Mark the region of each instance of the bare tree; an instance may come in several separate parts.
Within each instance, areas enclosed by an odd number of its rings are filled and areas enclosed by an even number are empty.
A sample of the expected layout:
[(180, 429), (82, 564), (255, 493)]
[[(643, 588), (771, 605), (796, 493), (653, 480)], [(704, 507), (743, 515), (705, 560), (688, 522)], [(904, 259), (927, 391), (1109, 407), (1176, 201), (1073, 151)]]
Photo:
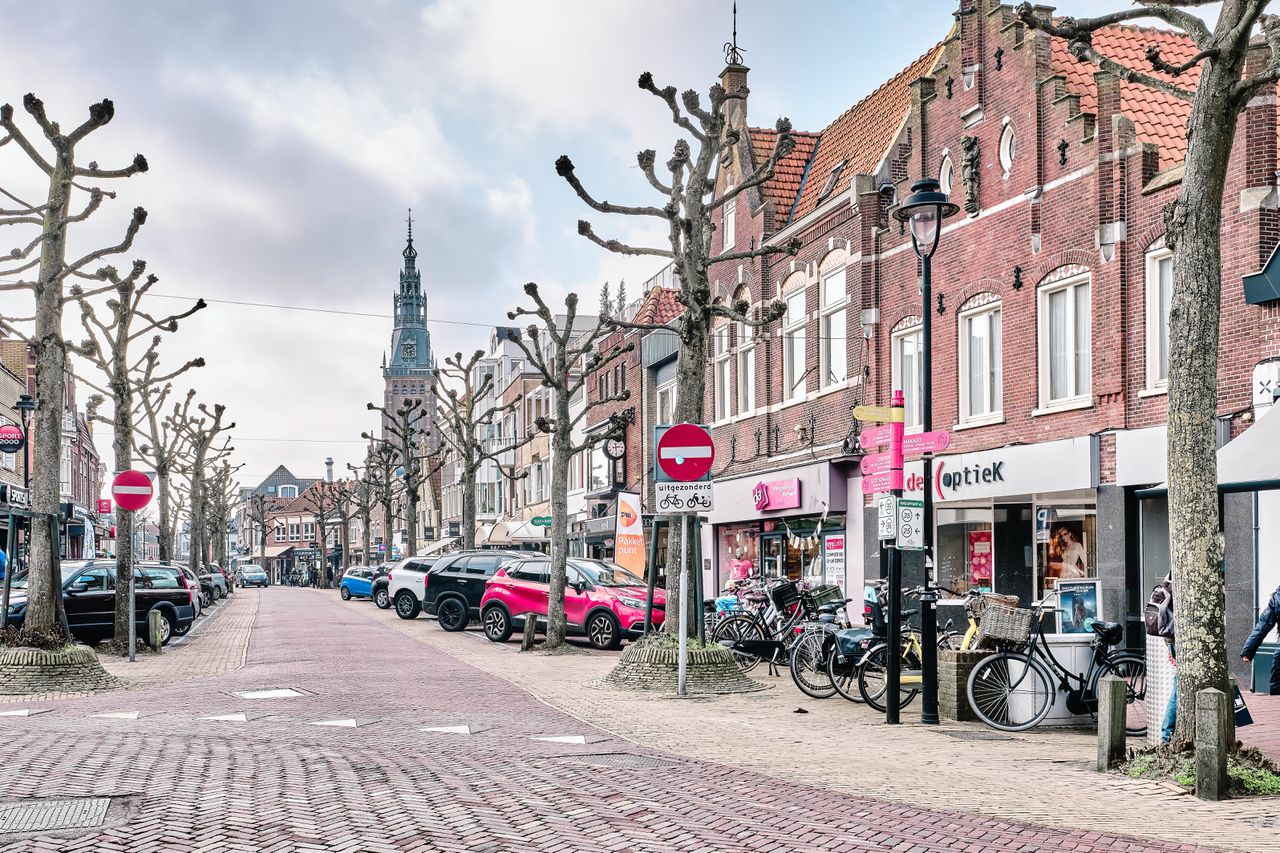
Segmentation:
[(224, 458), (215, 466), (213, 475), (204, 479), (205, 499), (206, 533), (212, 546), (213, 560), (224, 569), (228, 567), (227, 538), (227, 521), (231, 515), (231, 510), (239, 489), (239, 483), (234, 477), (243, 465), (232, 465)]
[(339, 542), (342, 550), (342, 557), (341, 566), (344, 573), (351, 567), (351, 549), (350, 522), (359, 516), (359, 507), (355, 499), (355, 494), (358, 489), (358, 482), (351, 480), (338, 480), (333, 483), (336, 513), (341, 525)]
[[(520, 307), (507, 314), (510, 320), (527, 315), (539, 320), (527, 328), (528, 342), (517, 335), (514, 340), (534, 368), (541, 374), (543, 385), (553, 390), (552, 418), (540, 417), (535, 422), (539, 430), (550, 434), (552, 457), (551, 490), (551, 547), (548, 624), (544, 647), (551, 650), (564, 644), (567, 627), (565, 609), (568, 545), (568, 487), (569, 469), (576, 454), (586, 452), (603, 441), (620, 437), (622, 426), (621, 418), (605, 430), (592, 431), (580, 442), (573, 442), (573, 430), (597, 407), (630, 399), (629, 390), (601, 398), (590, 399), (575, 416), (571, 411), (571, 402), (577, 394), (584, 391), (588, 377), (634, 349), (634, 344), (616, 345), (606, 353), (597, 352), (598, 342), (613, 331), (607, 320), (610, 307), (607, 291), (601, 305), (602, 320), (586, 331), (576, 329), (578, 296), (571, 292), (565, 299), (565, 315), (558, 319), (540, 295), (537, 284), (530, 282), (523, 289), (534, 302), (534, 309)], [(620, 627), (614, 622), (610, 626), (613, 642), (620, 638)]]
[(175, 404), (168, 418), (163, 413), (173, 385), (167, 381), (162, 385), (152, 380), (157, 361), (151, 359), (143, 368), (143, 377), (138, 384), (138, 402), (140, 406), (135, 451), (156, 473), (156, 491), (158, 515), (160, 561), (175, 560), (174, 547), (178, 517), (181, 508), (175, 501), (174, 477), (185, 472), (192, 454), (185, 425), (191, 418), (191, 407), (196, 391), (189, 390), (182, 402)]
[[(1265, 90), (1271, 98), (1280, 79), (1280, 17), (1264, 14), (1270, 0), (1225, 0), (1212, 27), (1183, 7), (1205, 5), (1197, 0), (1144, 1), (1132, 8), (1090, 18), (1054, 18), (1028, 3), (1018, 5), (1017, 16), (1027, 26), (1066, 41), (1072, 55), (1127, 80), (1191, 102), (1187, 128), (1188, 147), (1178, 195), (1165, 211), (1165, 243), (1173, 251), (1173, 288), (1169, 335), (1168, 440), (1169, 527), (1180, 532), (1170, 540), (1175, 607), (1178, 661), (1177, 703), (1181, 709), (1194, 709), (1196, 692), (1211, 687), (1231, 693), (1226, 647), (1224, 578), (1221, 563), (1225, 551), (1218, 506), (1215, 426), (1221, 290), (1220, 236), (1224, 187), (1239, 116), (1251, 99)], [(1125, 66), (1095, 49), (1091, 37), (1096, 30), (1132, 19), (1153, 17), (1183, 32), (1198, 52), (1183, 64), (1169, 63), (1154, 44), (1145, 52), (1152, 69), (1167, 77), (1159, 77)], [(1173, 742), (1182, 745), (1194, 740), (1195, 713), (1179, 713)], [(1194, 90), (1177, 82), (1180, 76), (1198, 65), (1201, 73)], [(1257, 64), (1246, 62), (1251, 43), (1259, 48)], [(1253, 40), (1259, 26), (1262, 38)]]
[[(381, 509), (383, 518), (383, 537), (386, 556), (390, 559), (395, 524), (397, 519), (396, 502), (399, 485), (394, 473), (396, 465), (396, 449), (389, 443), (381, 440), (371, 439), (366, 458), (367, 479), (375, 504)], [(372, 553), (374, 545), (370, 543), (369, 548)]]
[[(708, 339), (714, 317), (722, 317), (751, 326), (768, 325), (783, 315), (786, 306), (776, 300), (758, 318), (749, 316), (747, 302), (728, 305), (714, 303), (709, 276), (710, 266), (776, 254), (795, 255), (801, 243), (795, 238), (782, 245), (765, 245), (712, 257), (713, 212), (738, 195), (773, 178), (778, 162), (795, 148), (789, 120), (780, 117), (773, 151), (756, 170), (732, 188), (715, 197), (715, 168), (739, 141), (743, 129), (729, 124), (726, 107), (747, 97), (746, 89), (727, 92), (718, 82), (709, 89), (710, 108), (703, 107), (697, 91), (687, 90), (678, 97), (676, 87), (657, 88), (649, 71), (640, 75), (638, 86), (661, 100), (669, 108), (674, 124), (698, 146), (695, 154), (687, 138), (678, 139), (666, 167), (670, 179), (664, 181), (655, 170), (656, 152), (650, 149), (639, 152), (636, 161), (651, 187), (664, 197), (661, 205), (628, 206), (595, 199), (581, 183), (567, 154), (556, 161), (556, 170), (590, 208), (603, 213), (657, 219), (668, 224), (668, 247), (636, 247), (598, 236), (589, 221), (579, 220), (578, 232), (605, 250), (625, 255), (662, 257), (671, 261), (680, 286), (676, 297), (684, 310), (673, 326), (679, 338), (675, 419), (680, 422), (703, 422)], [(674, 530), (669, 539), (667, 559), (668, 574), (676, 567), (692, 565), (692, 543), (682, 543)], [(618, 316), (612, 322), (620, 328), (647, 330), (670, 329), (670, 326), (629, 322)], [(680, 620), (669, 617), (664, 624), (668, 630), (676, 630)], [(691, 557), (682, 561), (681, 546)], [(689, 608), (700, 606), (689, 596)], [(694, 618), (687, 621), (693, 631)]]
[(370, 478), (368, 466), (357, 466), (348, 462), (347, 466), (354, 476), (348, 492), (349, 499), (355, 508), (357, 516), (361, 519), (364, 547), (364, 564), (371, 566), (375, 565), (371, 532), (372, 511), (377, 501), (376, 491)]
[(268, 539), (268, 530), (267, 523), (274, 508), (274, 503), (266, 494), (255, 494), (250, 497), (246, 511), (250, 524), (251, 534), (257, 542), (259, 553), (259, 564), (266, 570), (266, 550)]
[(191, 539), (189, 561), (189, 569), (198, 575), (203, 572), (207, 549), (205, 524), (206, 510), (204, 500), (206, 469), (231, 452), (233, 448), (225, 434), (235, 427), (235, 422), (223, 424), (226, 406), (222, 404), (215, 404), (212, 409), (202, 403), (196, 407), (202, 416), (180, 422), (175, 415), (171, 422), (171, 428), (184, 431), (192, 449), (189, 497), (190, 502), (189, 525)]
[(322, 568), (319, 582), (326, 588), (334, 588), (334, 573), (328, 561), (328, 526), (338, 518), (338, 497), (334, 484), (326, 480), (320, 480), (307, 489), (303, 496), (303, 504), (314, 516), (316, 528), (316, 541), (320, 550)]
[[(120, 243), (90, 251), (68, 262), (68, 238), (71, 227), (89, 219), (112, 194), (96, 186), (99, 180), (126, 178), (147, 170), (146, 160), (139, 154), (125, 169), (103, 170), (94, 162), (78, 166), (77, 146), (114, 117), (114, 105), (109, 99), (90, 106), (88, 118), (68, 134), (47, 117), (43, 102), (30, 93), (23, 98), (23, 107), (44, 134), (51, 156), (47, 158), (15, 123), (12, 105), (0, 105), (0, 147), (13, 143), (48, 181), (46, 201), (33, 204), (0, 187), (0, 193), (6, 200), (0, 211), (0, 226), (30, 226), (37, 231), (33, 238), (10, 251), (0, 267), (0, 279), (36, 275), (0, 284), (0, 291), (27, 290), (34, 294), (34, 317), (9, 319), (34, 322), (36, 408), (33, 429), (34, 446), (47, 449), (60, 447), (68, 345), (63, 336), (63, 308), (68, 300), (109, 290), (113, 285), (85, 291), (70, 279), (98, 280), (90, 271), (107, 256), (128, 252), (147, 215), (143, 208), (135, 208)], [(32, 534), (26, 627), (33, 631), (52, 632), (61, 609), (58, 557), (52, 546), (50, 521), (59, 512), (60, 464), (58, 452), (38, 453), (32, 460)], [(75, 190), (87, 195), (85, 206), (73, 214), (71, 207)]]
[(445, 359), (445, 365), (437, 373), (450, 383), (441, 395), (437, 389), (440, 436), (445, 446), (454, 453), (462, 485), (462, 516), (460, 533), (465, 550), (475, 548), (477, 473), (487, 461), (500, 466), (499, 456), (527, 444), (537, 434), (531, 430), (523, 436), (490, 436), (495, 429), (500, 430), (502, 418), (518, 406), (522, 395), (518, 395), (507, 403), (496, 403), (486, 407), (483, 401), (494, 389), (493, 375), (486, 371), (477, 383), (475, 367), (485, 354), (479, 349), (464, 363), (461, 351)]
[[(421, 399), (409, 399), (393, 411), (371, 403), (367, 404), (368, 410), (383, 414), (386, 438), (382, 440), (394, 450), (398, 466), (395, 472), (402, 480), (406, 510), (406, 556), (414, 555), (417, 547), (417, 514), (420, 488), (439, 467), (439, 453), (430, 447), (429, 424), (429, 412)], [(362, 432), (362, 438), (373, 441), (373, 435)], [(429, 466), (427, 460), (434, 460)]]
[[(203, 358), (197, 358), (166, 374), (155, 375), (161, 335), (154, 335), (149, 345), (136, 361), (131, 358), (130, 348), (140, 339), (158, 330), (176, 333), (179, 321), (206, 307), (202, 298), (186, 311), (158, 317), (142, 309), (142, 300), (157, 280), (154, 275), (145, 275), (145, 263), (136, 261), (128, 275), (122, 278), (114, 267), (105, 266), (95, 276), (114, 285), (114, 296), (106, 301), (107, 319), (101, 319), (90, 300), (80, 299), (81, 322), (87, 336), (86, 341), (74, 351), (88, 360), (105, 378), (106, 389), (87, 383), (99, 391), (105, 391), (111, 402), (112, 412), (110, 419), (97, 413), (104, 396), (96, 394), (88, 401), (88, 418), (111, 426), (115, 471), (120, 472), (133, 468), (136, 416), (140, 413), (142, 396), (153, 387), (162, 387), (175, 377), (204, 363)], [(114, 637), (128, 637), (130, 621), (133, 617), (129, 584), (116, 584), (114, 627)], [(128, 577), (134, 561), (132, 536), (118, 538), (116, 553), (117, 578)], [(117, 515), (118, 522), (132, 531), (132, 511), (120, 509)]]

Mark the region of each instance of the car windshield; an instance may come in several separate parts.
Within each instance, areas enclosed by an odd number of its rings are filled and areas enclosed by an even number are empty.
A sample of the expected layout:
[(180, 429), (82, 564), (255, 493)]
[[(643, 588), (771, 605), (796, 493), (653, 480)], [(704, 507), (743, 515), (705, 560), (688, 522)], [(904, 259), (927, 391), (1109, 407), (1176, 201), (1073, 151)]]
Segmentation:
[(260, 566), (252, 565), (247, 565), (242, 567), (241, 571), (245, 574), (265, 574), (265, 571)]
[(601, 562), (573, 560), (572, 564), (588, 578), (594, 585), (609, 587), (645, 586), (644, 580), (616, 564)]

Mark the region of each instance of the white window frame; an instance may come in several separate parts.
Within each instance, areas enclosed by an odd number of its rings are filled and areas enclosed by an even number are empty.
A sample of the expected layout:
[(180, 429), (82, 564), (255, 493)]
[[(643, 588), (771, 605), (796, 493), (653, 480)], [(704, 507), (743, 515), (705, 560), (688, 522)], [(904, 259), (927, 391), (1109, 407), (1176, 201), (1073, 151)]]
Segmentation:
[[(848, 345), (847, 338), (848, 316), (848, 299), (845, 279), (846, 267), (841, 266), (822, 275), (819, 288), (820, 316), (819, 330), (820, 342), (820, 388), (829, 389), (844, 385), (848, 379)], [(829, 298), (828, 288), (833, 282), (838, 283), (835, 298)], [(837, 362), (837, 345), (840, 376), (833, 376), (833, 367)], [(843, 317), (843, 322), (838, 324), (833, 321), (837, 315)]]
[(291, 521), (288, 525), (289, 537), (289, 541), (301, 541), (300, 532), (300, 525)]
[[(280, 485), (278, 488), (278, 496), (282, 498), (296, 498), (298, 495), (298, 487), (295, 485)], [(285, 493), (287, 489), (289, 493)]]
[[(797, 316), (788, 310), (783, 319), (784, 324), (781, 332), (783, 361), (783, 401), (791, 401), (803, 399), (806, 393), (807, 377), (806, 364), (803, 358), (798, 365), (794, 350), (797, 345), (801, 353), (806, 352), (805, 341), (805, 331), (806, 315), (803, 311)], [(806, 291), (803, 287), (794, 290), (783, 296), (789, 307), (792, 300), (798, 298), (801, 306), (806, 304)]]
[[(917, 323), (893, 332), (891, 336), (891, 370), (892, 390), (902, 389), (904, 395), (905, 409), (905, 427), (907, 431), (918, 431), (922, 429), (922, 409), (921, 405), (923, 364), (922, 357), (923, 331), (922, 323)], [(904, 377), (901, 355), (902, 343), (909, 338), (914, 339), (915, 352), (913, 377)]]
[[(1040, 411), (1047, 411), (1085, 407), (1092, 404), (1092, 300), (1091, 273), (1084, 272), (1040, 287), (1037, 294), (1038, 310), (1038, 362)], [(1067, 360), (1067, 385), (1072, 392), (1061, 398), (1051, 398), (1050, 334), (1049, 301), (1052, 295), (1063, 291), (1070, 291), (1068, 320), (1066, 336), (1071, 343), (1070, 356)], [(1089, 289), (1088, 352), (1085, 362), (1088, 366), (1088, 374), (1082, 383), (1077, 375), (1076, 364), (1078, 354), (1075, 347), (1077, 327), (1075, 289), (1082, 286)]]
[[(658, 386), (656, 393), (656, 405), (655, 412), (658, 424), (670, 424), (674, 417), (676, 405), (676, 380), (673, 379)], [(669, 405), (664, 406), (664, 397), (669, 399)]]
[(754, 328), (749, 324), (737, 323), (737, 351), (736, 355), (737, 365), (737, 411), (740, 416), (753, 413), (755, 409), (755, 345)]
[[(961, 312), (958, 317), (959, 406), (960, 424), (971, 425), (1003, 421), (1003, 372), (1002, 365), (1003, 349), (1002, 326), (1003, 314), (1001, 301), (995, 300)], [(985, 399), (985, 411), (974, 414), (970, 407), (970, 337), (971, 322), (985, 315), (997, 315), (994, 323), (988, 318), (987, 348), (985, 356), (988, 360), (983, 376), (990, 376), (994, 362), (995, 381), (994, 387), (984, 382), (983, 395)], [(999, 341), (992, 353), (993, 341)]]
[(315, 538), (315, 522), (303, 522), (302, 527), (302, 535), (305, 540), (310, 541)]
[(954, 167), (952, 159), (949, 153), (945, 149), (939, 170), (939, 177), (940, 189), (944, 193), (950, 196), (954, 179)]
[(1010, 175), (1016, 156), (1016, 136), (1010, 120), (1007, 116), (1004, 120), (998, 150), (999, 160), (1003, 173), (1003, 177), (1007, 179)]
[[(1145, 347), (1146, 381), (1145, 390), (1152, 392), (1167, 392), (1168, 382), (1168, 348), (1170, 343), (1168, 329), (1169, 316), (1164, 316), (1160, 302), (1160, 268), (1163, 262), (1168, 261), (1170, 273), (1170, 301), (1172, 297), (1172, 264), (1173, 252), (1162, 246), (1149, 252), (1146, 256), (1145, 295)], [(1163, 366), (1160, 357), (1160, 340), (1162, 323), (1164, 327), (1166, 350)]]
[(713, 399), (714, 421), (719, 422), (727, 420), (730, 416), (731, 383), (730, 376), (730, 325), (725, 321), (714, 328), (712, 333), (713, 355)]
[[(732, 249), (736, 242), (736, 214), (737, 196), (725, 202), (722, 208), (723, 238), (722, 252)], [(728, 186), (725, 191), (731, 190), (733, 186)]]

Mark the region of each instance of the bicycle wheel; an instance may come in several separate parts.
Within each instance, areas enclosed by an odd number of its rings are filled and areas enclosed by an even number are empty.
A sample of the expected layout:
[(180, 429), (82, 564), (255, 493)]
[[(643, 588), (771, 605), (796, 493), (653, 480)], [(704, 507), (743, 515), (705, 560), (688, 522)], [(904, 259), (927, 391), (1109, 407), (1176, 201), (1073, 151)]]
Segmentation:
[[(887, 708), (885, 698), (888, 682), (887, 678), (888, 648), (887, 644), (880, 644), (869, 650), (860, 667), (857, 680), (859, 694), (866, 703), (880, 712), (885, 712)], [(914, 699), (918, 692), (916, 688), (900, 683), (899, 690), (899, 708), (905, 707)], [(902, 658), (902, 669), (919, 669), (919, 663), (914, 660), (914, 655), (909, 655)]]
[(960, 650), (962, 639), (962, 635), (950, 630), (940, 631), (938, 635), (937, 646), (938, 650), (947, 650), (956, 651)]
[(970, 706), (979, 719), (994, 728), (1005, 731), (1022, 731), (1038, 725), (1048, 714), (1056, 694), (1053, 680), (1046, 666), (1039, 660), (1022, 653), (998, 652), (981, 660), (971, 672), (968, 680), (967, 693)]
[(1128, 736), (1138, 737), (1146, 735), (1148, 724), (1145, 689), (1145, 660), (1139, 655), (1132, 653), (1118, 653), (1110, 656), (1099, 668), (1092, 689), (1097, 697), (1097, 685), (1102, 677), (1113, 674), (1126, 682), (1126, 732)]
[(825, 655), (829, 653), (834, 640), (828, 633), (819, 631), (806, 631), (797, 641), (790, 651), (790, 670), (793, 680), (801, 691), (814, 698), (824, 699), (833, 696), (836, 692), (833, 680), (828, 672)]
[[(743, 615), (730, 617), (717, 624), (710, 637), (715, 642), (734, 640), (762, 640), (766, 639), (763, 627), (753, 618)], [(746, 673), (760, 663), (761, 658), (755, 655), (734, 650), (733, 654), (741, 670)]]
[(833, 688), (837, 694), (849, 701), (859, 703), (863, 701), (857, 690), (857, 679), (859, 667), (850, 657), (841, 662), (833, 647), (825, 660), (828, 675), (831, 680)]

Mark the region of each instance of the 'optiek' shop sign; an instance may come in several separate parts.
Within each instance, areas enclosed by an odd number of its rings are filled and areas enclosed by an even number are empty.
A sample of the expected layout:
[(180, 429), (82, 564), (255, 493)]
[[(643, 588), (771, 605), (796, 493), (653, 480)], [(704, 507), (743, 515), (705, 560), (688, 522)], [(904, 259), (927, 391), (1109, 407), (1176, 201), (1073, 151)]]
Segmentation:
[[(1086, 489), (1095, 487), (1093, 438), (1082, 437), (1055, 441), (937, 457), (934, 463), (933, 498), (938, 503), (971, 499)], [(918, 460), (905, 464), (905, 489), (909, 496), (923, 497), (923, 465)]]

